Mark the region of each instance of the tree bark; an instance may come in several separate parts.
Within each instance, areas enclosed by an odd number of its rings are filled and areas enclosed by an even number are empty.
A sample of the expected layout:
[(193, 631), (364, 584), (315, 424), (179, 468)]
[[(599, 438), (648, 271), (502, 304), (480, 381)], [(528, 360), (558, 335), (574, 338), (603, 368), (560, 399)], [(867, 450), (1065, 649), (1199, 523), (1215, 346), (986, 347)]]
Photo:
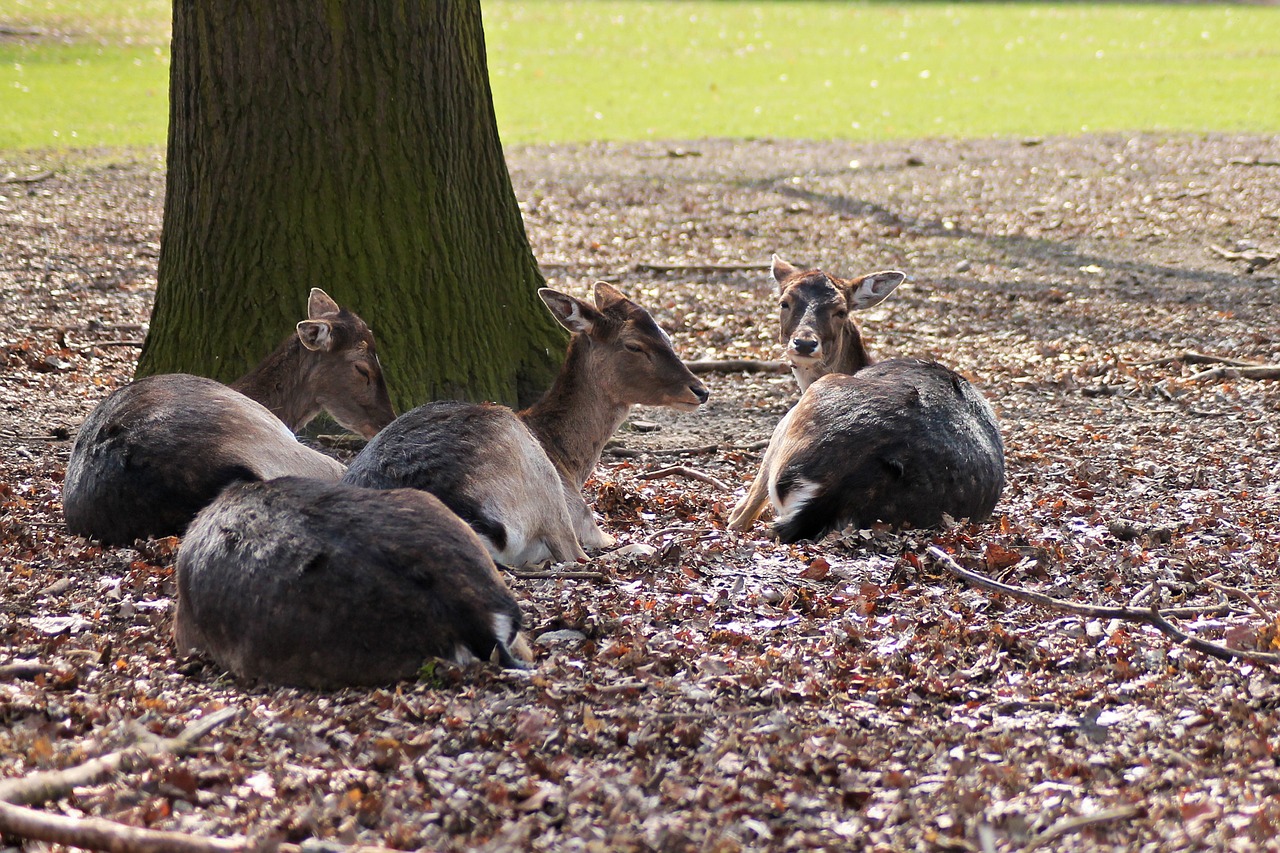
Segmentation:
[(543, 282), (526, 236), (504, 159), (492, 107), (479, 0), (377, 2), (285, 0), (211, 3), (175, 0), (167, 190), (156, 305), (137, 373), (185, 371), (229, 381), (250, 368), (304, 317), (308, 288), (318, 285), (373, 326), (395, 404), (401, 409), (441, 397), (527, 402), (548, 386), (563, 356), (565, 337), (535, 295)]

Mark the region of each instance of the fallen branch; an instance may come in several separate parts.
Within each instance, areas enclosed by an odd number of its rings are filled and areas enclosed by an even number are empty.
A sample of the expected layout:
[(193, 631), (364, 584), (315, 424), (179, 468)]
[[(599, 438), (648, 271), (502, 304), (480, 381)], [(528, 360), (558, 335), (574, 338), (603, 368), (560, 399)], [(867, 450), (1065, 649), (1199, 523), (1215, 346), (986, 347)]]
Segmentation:
[(1280, 379), (1280, 365), (1255, 365), (1241, 367), (1231, 366), (1212, 368), (1187, 377), (1188, 381), (1203, 381), (1228, 378), (1235, 379), (1273, 380)]
[(29, 680), (41, 675), (45, 675), (51, 672), (50, 668), (35, 661), (29, 661), (17, 660), (0, 666), (0, 681), (5, 681), (21, 679)]
[(716, 444), (699, 447), (694, 447), (663, 449), (638, 449), (621, 447), (611, 448), (606, 451), (609, 455), (621, 458), (635, 458), (648, 455), (653, 456), (679, 456), (704, 455), (717, 452), (722, 447)]
[(772, 266), (768, 263), (721, 263), (707, 262), (705, 263), (673, 263), (669, 264), (647, 263), (636, 263), (634, 269), (640, 272), (728, 272), (751, 271), (768, 271)]
[(672, 476), (681, 476), (710, 485), (722, 491), (729, 491), (730, 487), (721, 481), (711, 476), (687, 467), (676, 465), (638, 474), (637, 479), (649, 480)]
[(1254, 249), (1247, 249), (1240, 251), (1234, 251), (1215, 245), (1209, 245), (1208, 251), (1230, 261), (1242, 261), (1246, 263), (1250, 273), (1271, 265), (1280, 259), (1280, 253), (1272, 252), (1264, 252)]
[(1097, 811), (1091, 814), (1071, 817), (1061, 820), (1029, 839), (1023, 851), (1031, 851), (1048, 844), (1068, 834), (1088, 827), (1137, 817), (1145, 811), (1140, 807), (1131, 805)]
[(239, 708), (225, 708), (192, 723), (174, 738), (145, 741), (125, 749), (116, 751), (73, 767), (39, 772), (0, 783), (0, 802), (29, 806), (42, 804), (66, 796), (75, 788), (93, 784), (114, 773), (125, 763), (161, 753), (183, 754), (189, 751), (198, 739), (239, 714)]
[(0, 832), (23, 838), (112, 853), (243, 853), (252, 847), (245, 838), (206, 838), (182, 833), (144, 829), (98, 818), (73, 818), (30, 809), (10, 803), (0, 802)]
[(25, 184), (41, 182), (56, 175), (54, 171), (48, 170), (31, 175), (23, 176), (11, 173), (0, 179), (0, 184)]
[(767, 373), (782, 374), (788, 372), (790, 365), (784, 362), (776, 361), (745, 359), (704, 359), (684, 362), (690, 371), (696, 374), (715, 373), (736, 373), (740, 372), (755, 373)]
[(1178, 363), (1189, 364), (1214, 364), (1238, 367), (1249, 367), (1262, 366), (1255, 362), (1237, 360), (1191, 351), (1185, 351), (1177, 355), (1136, 363), (1132, 366), (1138, 367), (1151, 366), (1165, 366)]
[(1251, 166), (1270, 167), (1280, 167), (1280, 160), (1269, 160), (1256, 157), (1235, 157), (1227, 160), (1227, 163), (1233, 165)]
[(602, 580), (607, 577), (604, 573), (593, 571), (565, 571), (543, 570), (522, 572), (510, 569), (506, 571), (515, 578), (524, 579), (573, 579)]
[[(1280, 654), (1236, 649), (1205, 641), (1185, 633), (1170, 623), (1160, 611), (1158, 599), (1153, 598), (1150, 608), (1146, 610), (1128, 607), (1106, 607), (1069, 602), (1019, 587), (1009, 585), (964, 568), (951, 556), (936, 546), (931, 546), (926, 550), (949, 571), (976, 586), (1015, 598), (1077, 615), (1101, 619), (1118, 619), (1129, 622), (1151, 625), (1176, 641), (1204, 654), (1223, 660), (1239, 659), (1270, 665), (1280, 665)], [(1214, 609), (1226, 608), (1226, 612), (1231, 612), (1230, 606), (1225, 603)], [(1198, 609), (1197, 615), (1205, 615), (1205, 609)]]

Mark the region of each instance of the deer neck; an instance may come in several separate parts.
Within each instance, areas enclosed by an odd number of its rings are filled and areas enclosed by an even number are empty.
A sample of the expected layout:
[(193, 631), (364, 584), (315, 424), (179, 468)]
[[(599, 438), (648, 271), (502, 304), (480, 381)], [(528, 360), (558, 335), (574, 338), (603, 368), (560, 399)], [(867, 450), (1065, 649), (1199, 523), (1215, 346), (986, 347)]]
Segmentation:
[(853, 374), (872, 364), (873, 360), (864, 344), (859, 330), (852, 320), (849, 320), (838, 337), (836, 347), (829, 360), (824, 361), (822, 375), (828, 373)]
[(534, 405), (517, 414), (539, 442), (563, 478), (580, 491), (598, 462), (605, 444), (627, 417), (631, 405), (610, 401), (592, 367), (592, 343), (587, 336), (579, 334), (571, 340), (565, 362), (548, 392)]
[(319, 413), (320, 405), (304, 391), (308, 386), (310, 367), (306, 351), (296, 336), (291, 337), (247, 374), (230, 384), (231, 388), (260, 403), (278, 417), (292, 431), (297, 432)]

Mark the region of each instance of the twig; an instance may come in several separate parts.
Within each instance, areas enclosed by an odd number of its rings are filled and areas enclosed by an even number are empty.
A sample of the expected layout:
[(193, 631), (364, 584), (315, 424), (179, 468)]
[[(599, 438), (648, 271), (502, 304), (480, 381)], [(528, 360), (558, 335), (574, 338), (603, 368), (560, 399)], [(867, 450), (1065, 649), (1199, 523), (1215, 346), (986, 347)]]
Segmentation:
[(56, 175), (54, 171), (49, 170), (26, 176), (22, 176), (11, 173), (0, 179), (0, 184), (15, 184), (22, 183), (27, 184), (41, 182)]
[(1280, 654), (1236, 649), (1202, 640), (1186, 633), (1166, 620), (1158, 608), (1159, 600), (1153, 599), (1149, 613), (1150, 617), (1148, 622), (1170, 637), (1183, 644), (1206, 655), (1225, 661), (1238, 659), (1271, 665), (1280, 665)]
[(75, 347), (77, 351), (83, 352), (98, 347), (142, 347), (146, 341), (139, 339), (119, 339), (113, 340), (99, 341), (87, 344), (82, 344)]
[(521, 579), (573, 579), (602, 580), (607, 577), (604, 573), (593, 571), (555, 571), (549, 570), (521, 572), (509, 568), (505, 570), (514, 577)]
[(20, 679), (33, 679), (41, 675), (46, 675), (52, 671), (49, 667), (34, 661), (14, 661), (0, 666), (0, 681), (6, 681)]
[(242, 853), (251, 847), (245, 838), (218, 839), (201, 837), (182, 833), (144, 829), (97, 818), (72, 818), (31, 809), (9, 803), (0, 802), (0, 831), (14, 836), (110, 853)]
[(63, 797), (77, 787), (93, 784), (111, 774), (127, 761), (162, 753), (185, 754), (204, 735), (238, 715), (239, 708), (225, 708), (193, 722), (174, 738), (146, 741), (125, 749), (119, 750), (70, 768), (39, 772), (0, 783), (0, 801), (18, 805), (37, 805)]
[(1164, 366), (1177, 363), (1190, 364), (1215, 364), (1239, 367), (1246, 367), (1261, 366), (1256, 362), (1241, 361), (1218, 356), (1190, 351), (1185, 351), (1177, 355), (1136, 363), (1132, 366), (1138, 367), (1151, 366)]
[(1227, 596), (1236, 598), (1245, 602), (1256, 612), (1265, 619), (1273, 621), (1276, 617), (1276, 613), (1264, 607), (1249, 593), (1238, 588), (1223, 585), (1207, 579), (1203, 582), (1211, 588)]
[(1250, 273), (1262, 268), (1269, 266), (1280, 259), (1280, 253), (1272, 252), (1264, 252), (1254, 249), (1248, 249), (1241, 251), (1232, 251), (1216, 245), (1210, 245), (1207, 250), (1229, 261), (1242, 261), (1246, 263)]
[(1189, 376), (1187, 381), (1202, 381), (1225, 378), (1237, 378), (1261, 380), (1269, 380), (1280, 379), (1280, 365), (1256, 365), (1241, 367), (1229, 366), (1209, 369)]
[[(1081, 604), (1066, 601), (1020, 587), (1009, 585), (963, 567), (950, 556), (936, 546), (930, 546), (928, 553), (943, 564), (952, 573), (980, 587), (1032, 603), (1039, 604), (1081, 616), (1098, 619), (1117, 619), (1125, 621), (1151, 622), (1148, 610), (1126, 607), (1102, 606)], [(1172, 608), (1166, 611), (1169, 615), (1184, 616), (1224, 616), (1239, 612), (1224, 601), (1222, 604), (1200, 607)]]
[(1233, 165), (1253, 166), (1268, 167), (1280, 167), (1280, 160), (1268, 160), (1255, 157), (1235, 157), (1227, 160), (1227, 163)]
[(690, 371), (696, 374), (715, 373), (737, 373), (737, 372), (782, 374), (787, 372), (790, 368), (789, 364), (781, 361), (756, 360), (752, 359), (704, 359), (684, 362)]
[(996, 581), (984, 575), (964, 568), (956, 560), (936, 546), (930, 546), (927, 552), (952, 573), (979, 587), (1007, 595), (1011, 597), (1082, 616), (1120, 620), (1151, 625), (1177, 641), (1205, 654), (1223, 660), (1240, 659), (1272, 665), (1280, 664), (1280, 654), (1235, 649), (1201, 640), (1185, 633), (1167, 621), (1159, 610), (1159, 601), (1154, 597), (1149, 610), (1126, 607), (1106, 607), (1078, 604)]
[(685, 466), (676, 465), (663, 468), (639, 474), (636, 478), (644, 480), (656, 479), (671, 476), (681, 476), (710, 485), (722, 491), (729, 491), (730, 487), (718, 479)]
[(1140, 815), (1144, 811), (1141, 807), (1131, 805), (1097, 811), (1091, 814), (1072, 817), (1063, 819), (1029, 839), (1023, 851), (1030, 851), (1046, 845), (1068, 834), (1090, 826), (1124, 820)]
[[(1154, 594), (1158, 590), (1154, 581), (1143, 588), (1130, 599), (1129, 604), (1130, 608), (1135, 608), (1145, 600)], [(1124, 620), (1118, 619), (1113, 619), (1108, 624), (1101, 642), (1105, 643), (1110, 636), (1114, 634)]]
[(673, 263), (669, 264), (649, 263), (636, 263), (634, 269), (640, 272), (727, 272), (750, 271), (768, 271), (772, 266), (768, 263), (722, 263), (706, 262), (704, 263)]
[(680, 456), (703, 455), (714, 453), (721, 449), (719, 443), (700, 447), (694, 447), (663, 449), (643, 449), (619, 447), (611, 448), (605, 451), (609, 455), (621, 458), (636, 458), (642, 456)]

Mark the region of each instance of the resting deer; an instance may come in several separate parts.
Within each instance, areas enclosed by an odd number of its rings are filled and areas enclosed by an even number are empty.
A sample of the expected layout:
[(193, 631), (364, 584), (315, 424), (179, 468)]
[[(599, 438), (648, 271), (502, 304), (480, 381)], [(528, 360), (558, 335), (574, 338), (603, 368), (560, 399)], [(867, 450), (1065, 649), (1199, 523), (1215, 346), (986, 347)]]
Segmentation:
[(368, 325), (317, 288), (310, 292), (307, 319), (298, 323), (296, 332), (247, 375), (228, 386), (206, 378), (182, 374), (159, 375), (138, 380), (115, 391), (92, 412), (79, 431), (72, 450), (63, 490), (64, 515), (71, 531), (112, 544), (127, 544), (139, 538), (180, 534), (194, 515), (230, 482), (296, 475), (337, 480), (345, 470), (338, 461), (298, 443), (294, 434), (323, 408), (344, 426), (369, 438), (395, 418)]
[(803, 395), (776, 427), (755, 480), (729, 516), (730, 529), (747, 531), (770, 502), (777, 520), (773, 528), (783, 543), (817, 538), (848, 525), (866, 526), (877, 521), (921, 527), (939, 524), (945, 515), (981, 521), (989, 517), (1003, 489), (1004, 448), (993, 411), (982, 397), (964, 378), (935, 362), (896, 358), (873, 365), (848, 308), (878, 303), (905, 278), (900, 272), (884, 272), (849, 281), (792, 266), (774, 255), (771, 273), (781, 289), (782, 334)]
[(615, 541), (599, 527), (580, 494), (606, 443), (636, 403), (692, 410), (707, 400), (708, 392), (673, 352), (670, 340), (646, 310), (606, 283), (595, 284), (595, 305), (545, 287), (538, 294), (558, 321), (573, 334), (562, 369), (543, 399), (517, 414), (502, 406), (453, 402), (430, 403), (404, 414), (374, 438), (351, 463), (345, 482), (378, 488), (414, 487), (433, 493), (475, 528), (498, 562), (510, 565), (586, 558), (583, 548), (605, 548)]
[(177, 601), (173, 630), (178, 654), (200, 649), (239, 678), (314, 688), (377, 685), (415, 677), (428, 657), (448, 658), (461, 663), (491, 659), (507, 668), (527, 668), (532, 656), (521, 634), (522, 612), (475, 533), (433, 496), (417, 490), (372, 491), (338, 483), (290, 477), (270, 481), (232, 484), (195, 518), (184, 538), (176, 563)]

